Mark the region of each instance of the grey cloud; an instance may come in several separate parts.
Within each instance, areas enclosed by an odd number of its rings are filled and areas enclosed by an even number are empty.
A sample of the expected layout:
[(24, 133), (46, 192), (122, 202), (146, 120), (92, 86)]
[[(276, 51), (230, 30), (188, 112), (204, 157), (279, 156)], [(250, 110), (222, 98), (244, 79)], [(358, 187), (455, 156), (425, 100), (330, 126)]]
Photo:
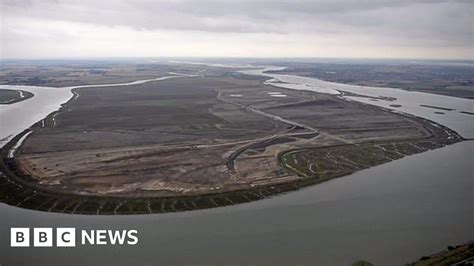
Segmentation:
[(7, 0), (3, 2), (4, 16), (24, 16), (29, 18), (62, 20), (108, 26), (129, 26), (137, 29), (193, 31), (223, 33), (272, 33), (283, 34), (296, 33), (316, 35), (359, 35), (363, 38), (380, 44), (407, 45), (463, 46), (472, 45), (474, 1), (395, 1), (381, 0), (343, 1), (339, 0), (307, 1), (276, 0), (256, 1), (247, 0), (241, 1), (192, 1), (188, 0), (168, 1), (153, 1), (149, 0), (127, 1), (66, 1), (62, 0), (52, 1), (26, 0), (15, 1)]

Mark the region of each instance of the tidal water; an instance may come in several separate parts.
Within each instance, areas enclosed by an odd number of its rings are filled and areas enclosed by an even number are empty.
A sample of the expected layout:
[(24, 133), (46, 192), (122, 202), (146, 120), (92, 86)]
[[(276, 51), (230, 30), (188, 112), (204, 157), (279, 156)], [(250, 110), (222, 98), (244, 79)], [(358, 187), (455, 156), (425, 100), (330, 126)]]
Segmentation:
[(329, 82), (314, 78), (282, 74), (267, 73), (267, 71), (285, 69), (282, 67), (268, 67), (261, 69), (239, 71), (246, 74), (264, 76), (272, 78), (265, 83), (279, 87), (297, 90), (306, 90), (329, 94), (341, 95), (341, 93), (350, 93), (368, 97), (343, 95), (343, 98), (389, 109), (425, 118), (448, 127), (452, 129), (465, 138), (474, 138), (474, 100), (413, 91), (407, 91), (402, 89), (361, 86)]
[(41, 87), (31, 86), (9, 85), (0, 85), (0, 89), (22, 90), (31, 92), (35, 95), (31, 98), (12, 104), (4, 105), (0, 105), (0, 148), (4, 145), (12, 138), (35, 123), (46, 117), (50, 113), (59, 109), (61, 103), (67, 102), (73, 95), (70, 88), (63, 88)]
[[(402, 265), (445, 248), (474, 239), (474, 207), (473, 164), (474, 141), (469, 141), (409, 157), (365, 170), (315, 186), (260, 201), (220, 208), (179, 213), (127, 216), (87, 216), (38, 212), (0, 204), (0, 261), (5, 265), (27, 263), (38, 265), (72, 265), (76, 264), (99, 265), (349, 265), (359, 259), (365, 259), (377, 265)], [(74, 227), (78, 230), (87, 229), (138, 229), (140, 243), (136, 246), (78, 246), (74, 248), (9, 248), (9, 231), (10, 227)]]
[(128, 86), (142, 84), (147, 82), (163, 80), (177, 77), (175, 76), (166, 76), (153, 79), (139, 80), (131, 82), (110, 84), (90, 85), (84, 85), (58, 88), (52, 87), (27, 86), (21, 85), (0, 85), (0, 89), (21, 90), (28, 91), (34, 94), (33, 97), (14, 104), (10, 104), (0, 105), (0, 147), (3, 147), (10, 139), (44, 118), (49, 114), (59, 109), (61, 105), (73, 97), (72, 89), (80, 88), (93, 87), (124, 86)]

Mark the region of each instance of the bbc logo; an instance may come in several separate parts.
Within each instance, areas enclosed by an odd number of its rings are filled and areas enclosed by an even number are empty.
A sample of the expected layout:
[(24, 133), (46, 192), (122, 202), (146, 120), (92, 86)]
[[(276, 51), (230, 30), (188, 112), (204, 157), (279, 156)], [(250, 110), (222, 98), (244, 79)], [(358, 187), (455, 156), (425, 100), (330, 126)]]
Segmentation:
[[(54, 237), (52, 228), (33, 228), (33, 241), (32, 246), (37, 247), (52, 247)], [(76, 243), (76, 232), (75, 228), (56, 228), (55, 238), (57, 247), (75, 247)], [(10, 233), (10, 247), (28, 247), (31, 245), (30, 240), (30, 228), (11, 228)]]

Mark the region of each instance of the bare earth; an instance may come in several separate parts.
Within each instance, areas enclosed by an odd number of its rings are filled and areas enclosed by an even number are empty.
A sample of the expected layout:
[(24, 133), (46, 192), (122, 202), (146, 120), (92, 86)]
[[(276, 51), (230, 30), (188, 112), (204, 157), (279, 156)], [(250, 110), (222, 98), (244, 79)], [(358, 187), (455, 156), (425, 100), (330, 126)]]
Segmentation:
[[(49, 211), (88, 213), (132, 213), (173, 211), (220, 206), (253, 200), (327, 180), (412, 154), (443, 146), (458, 140), (455, 133), (417, 118), (405, 116), (332, 96), (310, 92), (286, 90), (264, 85), (261, 79), (237, 76), (216, 75), (212, 76), (183, 77), (125, 87), (84, 88), (75, 90), (77, 96), (56, 113), (52, 114), (37, 124), (13, 159), (4, 159), (6, 172), (37, 190), (51, 191), (31, 198), (6, 196), (11, 201), (32, 209), (35, 201), (49, 193), (65, 193), (68, 198), (60, 195), (48, 196), (59, 199), (39, 207)], [(196, 202), (203, 196), (208, 202)], [(120, 209), (123, 204), (132, 206)]]

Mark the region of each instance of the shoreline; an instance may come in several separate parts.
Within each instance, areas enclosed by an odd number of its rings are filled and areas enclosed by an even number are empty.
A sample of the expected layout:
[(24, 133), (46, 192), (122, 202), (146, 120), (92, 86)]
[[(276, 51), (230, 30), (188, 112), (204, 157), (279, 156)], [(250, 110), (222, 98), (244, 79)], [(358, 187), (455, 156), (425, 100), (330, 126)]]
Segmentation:
[[(421, 117), (434, 123), (443, 125), (455, 131), (465, 139), (474, 139), (474, 129), (467, 120), (471, 119), (470, 115), (474, 101), (469, 99), (415, 91), (408, 91), (398, 88), (381, 87), (359, 86), (343, 83), (338, 83), (311, 77), (283, 74), (272, 73), (272, 71), (280, 71), (286, 67), (267, 66), (263, 66), (256, 70), (247, 70), (239, 71), (239, 73), (244, 74), (267, 78), (265, 84), (280, 88), (340, 95), (342, 99), (370, 105), (411, 116)], [(424, 105), (429, 105), (453, 110), (440, 114), (434, 112), (430, 112)], [(445, 99), (450, 100), (442, 103), (446, 106), (441, 106), (441, 102)], [(413, 101), (417, 96), (420, 100)]]
[[(0, 169), (3, 174), (0, 177), (0, 189), (2, 197), (0, 201), (9, 205), (29, 209), (40, 211), (87, 215), (127, 215), (163, 213), (189, 211), (212, 208), (229, 206), (258, 200), (280, 195), (289, 192), (299, 190), (306, 187), (315, 185), (341, 177), (347, 176), (355, 172), (323, 178), (304, 178), (296, 181), (238, 190), (192, 195), (185, 195), (178, 197), (162, 197), (158, 198), (80, 195), (57, 190), (53, 188), (46, 189), (45, 186), (38, 185), (34, 186), (26, 181), (25, 177), (17, 176), (14, 169), (10, 169), (14, 164), (14, 158), (5, 158), (9, 150), (2, 147), (1, 154)], [(30, 131), (26, 130), (7, 143), (8, 148)], [(280, 154), (279, 159), (288, 153), (296, 151), (290, 150)], [(452, 145), (463, 140), (459, 140), (443, 146)], [(103, 207), (111, 204), (114, 208), (108, 209)], [(19, 194), (15, 194), (19, 189), (24, 190)], [(44, 203), (54, 203), (52, 206)]]
[(469, 265), (469, 262), (472, 262), (474, 254), (474, 244), (473, 239), (467, 243), (457, 245), (453, 246), (449, 246), (443, 250), (437, 252), (432, 254), (423, 256), (416, 261), (412, 263), (406, 264), (409, 266), (418, 266), (441, 265)]
[[(31, 177), (21, 175), (17, 170), (15, 158), (9, 158), (10, 151), (24, 135), (36, 126), (47, 123), (49, 118), (76, 99), (78, 94), (74, 90), (79, 88), (75, 88), (71, 90), (73, 96), (56, 111), (52, 112), (46, 117), (10, 140), (1, 150), (0, 170), (5, 173), (1, 178), (5, 182), (0, 182), (1, 200), (7, 204), (29, 209), (44, 211), (77, 214), (106, 215), (139, 214), (161, 213), (185, 211), (227, 206), (258, 200), (281, 194), (324, 182), (335, 178), (349, 175), (360, 170), (383, 164), (387, 161), (354, 171), (325, 177), (314, 178), (294, 170), (283, 158), (296, 150), (285, 151), (279, 154), (278, 159), (280, 164), (289, 171), (297, 174), (303, 178), (294, 181), (269, 184), (248, 188), (225, 191), (182, 195), (178, 196), (165, 196), (157, 198), (134, 196), (113, 196), (83, 195), (59, 191), (54, 187), (49, 188), (45, 185), (33, 184), (27, 180), (33, 181)], [(432, 121), (403, 113), (396, 114), (419, 120), (435, 133), (430, 138), (435, 138), (437, 143), (434, 147), (409, 154), (404, 154), (401, 158), (407, 155), (414, 154), (441, 147), (465, 140), (454, 131)], [(393, 110), (385, 110), (381, 107), (371, 106), (387, 112), (393, 112)], [(383, 141), (384, 144), (391, 143), (398, 141)], [(401, 142), (409, 142), (414, 140), (405, 140)], [(315, 148), (311, 150), (318, 150), (324, 148)], [(18, 189), (23, 191), (17, 194)]]
[[(153, 81), (157, 81), (172, 78), (177, 78), (191, 76), (189, 75), (183, 75), (179, 76), (175, 75), (176, 76), (165, 76), (152, 79), (137, 80), (130, 82), (122, 83), (106, 84), (88, 85), (84, 85), (61, 87), (46, 87), (36, 86), (16, 85), (4, 84), (0, 85), (0, 90), (14, 90), (12, 89), (5, 88), (5, 86), (20, 87), (32, 87), (29, 89), (36, 90), (64, 90), (69, 91), (70, 95), (65, 101), (50, 103), (47, 104), (58, 106), (56, 109), (52, 109), (43, 117), (37, 120), (33, 120), (27, 127), (20, 130), (16, 132), (0, 137), (0, 149), (9, 141), (15, 136), (19, 134), (24, 130), (30, 128), (39, 122), (46, 119), (54, 113), (59, 111), (62, 107), (66, 105), (77, 96), (74, 92), (75, 89), (86, 88), (104, 87), (115, 86), (127, 86), (141, 84)], [(37, 95), (29, 91), (24, 91), (34, 95), (33, 99), (41, 97), (40, 93)], [(3, 106), (10, 107), (16, 106), (12, 104), (5, 105)], [(19, 101), (15, 102), (20, 104), (24, 101)]]

